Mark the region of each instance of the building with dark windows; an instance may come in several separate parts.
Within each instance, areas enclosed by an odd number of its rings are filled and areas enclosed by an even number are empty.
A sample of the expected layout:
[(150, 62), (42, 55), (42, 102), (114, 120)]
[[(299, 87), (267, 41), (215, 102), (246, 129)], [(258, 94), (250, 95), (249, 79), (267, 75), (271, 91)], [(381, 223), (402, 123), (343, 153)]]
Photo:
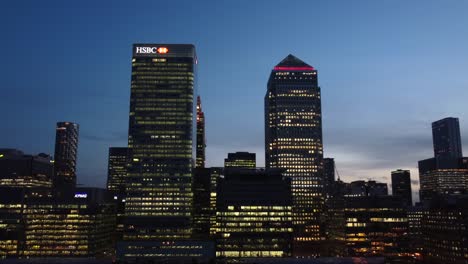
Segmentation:
[(31, 188), (39, 187), (50, 188), (52, 187), (52, 182), (54, 167), (51, 157), (47, 154), (41, 153), (37, 155), (25, 155), (22, 151), (14, 149), (0, 149), (0, 187)]
[(461, 146), (459, 126), (457, 118), (446, 118), (435, 122), (432, 125), (434, 148), (435, 157), (419, 161), (418, 163), (420, 182), (420, 200), (426, 203), (436, 196), (451, 194), (463, 194), (468, 192), (468, 158), (462, 156), (462, 150)]
[(224, 177), (219, 178), (217, 187), (216, 233), (216, 256), (230, 258), (245, 258), (254, 257), (258, 258), (275, 257), (286, 257), (291, 256), (291, 246), (293, 230), (292, 225), (292, 202), (290, 180), (282, 176), (280, 169), (259, 169), (231, 168), (226, 170)]
[(211, 237), (210, 232), (211, 228), (214, 226), (216, 214), (216, 191), (217, 181), (223, 173), (223, 168), (214, 167), (210, 168), (195, 168), (193, 176), (193, 199), (194, 203), (193, 212), (193, 238), (198, 239), (208, 239)]
[(333, 158), (324, 158), (323, 161), (323, 186), (325, 197), (326, 198), (332, 196), (333, 191), (335, 183), (335, 163)]
[(108, 170), (107, 185), (107, 189), (115, 194), (124, 194), (125, 190), (125, 179), (127, 171), (128, 155), (128, 148), (124, 147), (110, 147), (108, 157)]
[(388, 187), (386, 183), (381, 183), (374, 181), (370, 181), (372, 180), (366, 181), (361, 180), (359, 181), (354, 181), (350, 183), (344, 183), (344, 189), (342, 190), (345, 197), (351, 197), (372, 196), (388, 196)]
[(403, 170), (399, 169), (391, 172), (392, 188), (392, 194), (393, 196), (397, 196), (402, 198), (405, 204), (405, 206), (412, 206), (412, 197), (411, 184), (410, 171), (408, 170)]
[(265, 97), (265, 155), (267, 168), (282, 168), (286, 170), (284, 175), (291, 178), (292, 182), (294, 237), (294, 256), (304, 256), (319, 255), (313, 251), (317, 248), (316, 244), (324, 238), (320, 229), (319, 220), (324, 203), (323, 190), (323, 154), (320, 89), (317, 79), (317, 71), (311, 66), (292, 55), (289, 55), (273, 68), (268, 83), (268, 87)]
[(256, 166), (256, 155), (255, 153), (243, 152), (236, 152), (234, 153), (228, 153), (228, 157), (224, 160), (224, 167), (227, 168), (235, 167), (246, 168), (255, 168)]
[(432, 125), (433, 145), (434, 149), (434, 158), (462, 158), (462, 146), (461, 142), (459, 120), (458, 118), (449, 117), (433, 122)]
[(199, 168), (204, 168), (205, 166), (205, 150), (206, 146), (205, 127), (205, 118), (204, 113), (202, 109), (201, 99), (199, 95), (197, 98), (197, 105), (196, 134), (197, 135), (196, 142), (196, 167)]
[(76, 186), (76, 168), (78, 144), (78, 140), (79, 128), (78, 124), (70, 122), (58, 122), (56, 126), (55, 155), (54, 153), (54, 177), (53, 182), (54, 188), (58, 191), (68, 191), (72, 189)]
[(192, 190), (192, 170), (195, 162), (196, 104), (194, 98), (196, 94), (196, 61), (195, 46), (183, 44), (133, 44), (129, 125), (129, 162), (126, 185), (125, 220), (124, 240), (119, 244), (118, 255), (128, 261), (140, 260), (145, 258), (176, 257), (176, 255), (156, 255), (153, 249), (163, 243), (184, 239), (190, 239), (192, 232), (191, 226), (193, 201)]

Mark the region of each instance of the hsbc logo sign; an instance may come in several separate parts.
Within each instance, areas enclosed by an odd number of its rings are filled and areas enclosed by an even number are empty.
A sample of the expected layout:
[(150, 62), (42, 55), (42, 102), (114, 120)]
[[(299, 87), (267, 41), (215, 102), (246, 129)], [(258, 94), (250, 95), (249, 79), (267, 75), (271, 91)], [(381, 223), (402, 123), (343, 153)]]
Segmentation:
[(136, 47), (136, 54), (158, 54), (156, 53), (163, 54), (168, 53), (168, 48), (164, 47)]

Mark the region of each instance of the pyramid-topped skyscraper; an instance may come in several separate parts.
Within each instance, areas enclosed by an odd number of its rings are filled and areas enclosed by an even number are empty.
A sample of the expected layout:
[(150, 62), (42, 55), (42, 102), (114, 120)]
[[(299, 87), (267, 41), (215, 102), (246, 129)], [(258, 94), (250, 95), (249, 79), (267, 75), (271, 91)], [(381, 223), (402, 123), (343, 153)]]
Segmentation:
[(320, 88), (317, 81), (317, 71), (311, 66), (291, 54), (289, 55), (273, 68), (268, 83), (268, 88), (265, 98), (265, 155), (267, 168), (281, 168), (285, 169), (284, 175), (290, 178), (292, 182), (294, 235), (293, 254), (297, 256), (303, 256), (318, 255), (318, 245), (323, 236), (320, 229), (319, 220), (323, 205), (323, 185), (322, 181), (323, 161), (323, 155)]

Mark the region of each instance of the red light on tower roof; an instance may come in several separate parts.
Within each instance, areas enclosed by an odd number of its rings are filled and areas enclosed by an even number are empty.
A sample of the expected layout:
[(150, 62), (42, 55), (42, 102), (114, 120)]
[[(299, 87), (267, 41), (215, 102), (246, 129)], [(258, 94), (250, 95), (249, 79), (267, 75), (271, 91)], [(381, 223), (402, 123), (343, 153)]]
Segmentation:
[(314, 67), (308, 66), (300, 66), (296, 67), (292, 66), (275, 66), (273, 70), (278, 71), (311, 71), (315, 70)]
[(165, 54), (168, 53), (168, 48), (166, 47), (159, 47), (157, 50), (157, 52), (161, 54)]

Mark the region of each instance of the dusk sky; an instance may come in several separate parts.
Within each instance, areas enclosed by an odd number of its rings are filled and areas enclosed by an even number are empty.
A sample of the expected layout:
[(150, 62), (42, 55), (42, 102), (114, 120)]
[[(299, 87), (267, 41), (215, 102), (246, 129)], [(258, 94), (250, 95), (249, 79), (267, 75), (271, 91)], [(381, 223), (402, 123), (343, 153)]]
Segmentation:
[(78, 184), (105, 187), (107, 172), (107, 155), (109, 146), (127, 146), (132, 43), (190, 43), (196, 46), (198, 58), (198, 87), (206, 117), (207, 166), (221, 166), (228, 152), (243, 151), (256, 152), (258, 166), (264, 166), (264, 97), (271, 68), (291, 53), (316, 68), (322, 92), (323, 135), (325, 156), (334, 158), (342, 180), (371, 179), (388, 182), (392, 169), (411, 169), (414, 188), (418, 183), (417, 161), (432, 157), (431, 122), (448, 116), (459, 117), (463, 144), (468, 153), (468, 1), (347, 1), (172, 1), (4, 1), (0, 4), (1, 52), (4, 61), (0, 66), (0, 108), (3, 119), (0, 135), (0, 148), (17, 148), (31, 154), (42, 152), (53, 154), (56, 121), (76, 121), (80, 126), (78, 157)]

